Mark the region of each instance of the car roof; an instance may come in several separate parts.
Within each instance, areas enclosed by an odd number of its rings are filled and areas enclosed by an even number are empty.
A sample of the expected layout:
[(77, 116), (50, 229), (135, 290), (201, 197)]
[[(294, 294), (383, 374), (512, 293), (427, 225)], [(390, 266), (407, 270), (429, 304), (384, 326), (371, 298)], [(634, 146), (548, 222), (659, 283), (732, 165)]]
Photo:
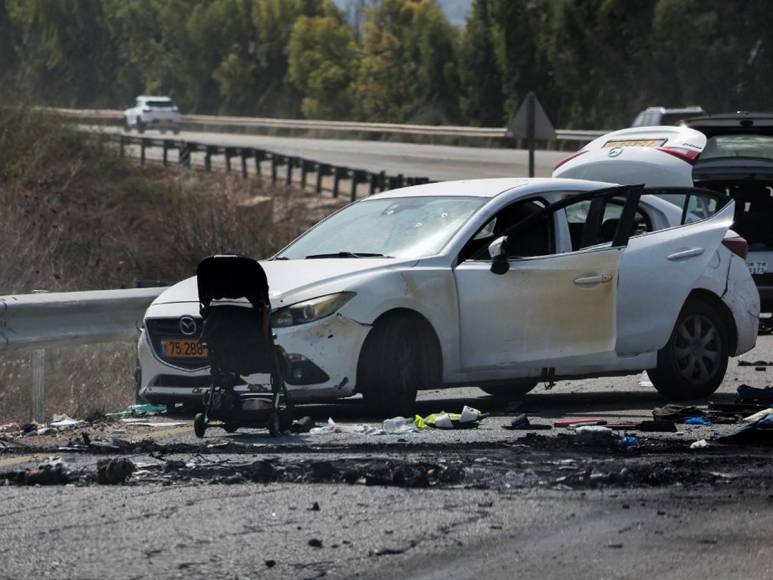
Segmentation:
[(533, 192), (548, 191), (589, 191), (609, 187), (613, 187), (618, 184), (578, 179), (546, 178), (515, 178), (491, 178), (437, 182), (395, 189), (372, 196), (367, 199), (384, 199), (408, 197), (451, 196), (479, 197), (490, 199), (502, 194), (518, 190), (525, 195)]
[(703, 132), (708, 136), (725, 133), (736, 133), (740, 131), (746, 133), (766, 133), (770, 134), (773, 129), (773, 113), (740, 111), (733, 113), (727, 113), (703, 116), (689, 119), (684, 122), (686, 126)]
[(172, 101), (171, 97), (165, 96), (142, 95), (141, 95), (137, 97), (138, 99), (147, 100), (163, 100)]
[(642, 112), (657, 112), (670, 114), (691, 113), (696, 112), (703, 113), (704, 109), (700, 106), (674, 107), (651, 106), (646, 109)]

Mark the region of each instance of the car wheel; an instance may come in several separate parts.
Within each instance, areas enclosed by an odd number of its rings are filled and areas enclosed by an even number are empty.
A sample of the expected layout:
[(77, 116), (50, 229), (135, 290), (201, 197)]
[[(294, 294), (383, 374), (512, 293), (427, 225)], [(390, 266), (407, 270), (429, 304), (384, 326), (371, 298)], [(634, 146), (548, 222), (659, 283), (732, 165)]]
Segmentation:
[(728, 363), (729, 351), (728, 329), (722, 316), (714, 307), (702, 300), (694, 299), (687, 302), (681, 312), (667, 344), (659, 351), (657, 368), (648, 371), (652, 383), (661, 394), (672, 400), (686, 400), (704, 398), (715, 392), (724, 378)]
[(517, 399), (522, 397), (536, 387), (539, 381), (530, 381), (528, 382), (521, 382), (513, 384), (495, 385), (480, 387), (484, 392), (496, 398), (505, 399)]
[(202, 413), (198, 413), (194, 418), (194, 432), (197, 438), (203, 438), (205, 434), (207, 428), (205, 415)]
[(361, 391), (368, 411), (378, 417), (412, 416), (415, 404), (417, 391), (427, 373), (422, 367), (422, 346), (419, 339), (421, 332), (416, 321), (407, 317), (397, 317), (377, 324), (366, 339), (361, 360), (362, 367), (359, 374)]

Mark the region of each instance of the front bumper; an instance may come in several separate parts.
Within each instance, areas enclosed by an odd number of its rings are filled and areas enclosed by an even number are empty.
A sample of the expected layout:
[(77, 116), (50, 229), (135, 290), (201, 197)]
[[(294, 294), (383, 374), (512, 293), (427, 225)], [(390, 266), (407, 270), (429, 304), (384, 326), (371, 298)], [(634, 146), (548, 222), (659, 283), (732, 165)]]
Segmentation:
[[(276, 329), (276, 344), (291, 358), (303, 357), (321, 369), (328, 378), (324, 382), (309, 384), (292, 384), (300, 381), (298, 377), (288, 377), (287, 386), (293, 400), (300, 402), (328, 401), (353, 395), (356, 385), (357, 364), (362, 345), (371, 327), (358, 323), (339, 314), (318, 321), (292, 327)], [(149, 403), (166, 404), (177, 402), (200, 402), (210, 383), (209, 368), (188, 369), (173, 365), (161, 358), (151, 344), (147, 333), (144, 329), (138, 341), (138, 354), (141, 370), (138, 394)], [(258, 376), (256, 384), (249, 387), (245, 384), (235, 387), (236, 392), (248, 392), (256, 389), (270, 391), (269, 375)]]

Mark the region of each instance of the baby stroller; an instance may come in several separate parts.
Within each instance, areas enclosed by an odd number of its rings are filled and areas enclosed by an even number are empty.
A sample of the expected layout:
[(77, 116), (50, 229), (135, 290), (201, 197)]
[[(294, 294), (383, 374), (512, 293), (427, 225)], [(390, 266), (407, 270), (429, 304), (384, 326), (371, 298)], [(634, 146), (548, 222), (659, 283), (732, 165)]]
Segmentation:
[[(280, 354), (273, 340), (267, 278), (264, 271), (257, 261), (238, 255), (217, 255), (203, 259), (197, 267), (197, 280), (201, 316), (203, 321), (202, 340), (207, 350), (212, 382), (204, 397), (205, 410), (194, 417), (194, 429), (196, 436), (202, 438), (213, 420), (230, 434), (241, 427), (268, 428), (273, 437), (289, 426), (292, 419), (292, 407), (283, 376)], [(257, 374), (270, 375), (270, 391), (254, 392), (250, 377)], [(249, 392), (236, 393), (235, 386), (248, 384)]]

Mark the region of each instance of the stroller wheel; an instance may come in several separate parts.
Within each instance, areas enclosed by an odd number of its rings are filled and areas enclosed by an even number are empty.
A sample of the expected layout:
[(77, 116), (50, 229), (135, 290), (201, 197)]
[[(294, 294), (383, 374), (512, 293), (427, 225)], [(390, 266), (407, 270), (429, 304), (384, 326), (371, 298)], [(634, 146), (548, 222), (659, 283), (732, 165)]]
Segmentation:
[(229, 423), (224, 425), (223, 424), (223, 429), (228, 433), (233, 433), (237, 431), (241, 425), (233, 423)]
[(203, 438), (207, 427), (205, 415), (202, 413), (197, 413), (194, 418), (194, 429), (195, 435), (199, 438)]

